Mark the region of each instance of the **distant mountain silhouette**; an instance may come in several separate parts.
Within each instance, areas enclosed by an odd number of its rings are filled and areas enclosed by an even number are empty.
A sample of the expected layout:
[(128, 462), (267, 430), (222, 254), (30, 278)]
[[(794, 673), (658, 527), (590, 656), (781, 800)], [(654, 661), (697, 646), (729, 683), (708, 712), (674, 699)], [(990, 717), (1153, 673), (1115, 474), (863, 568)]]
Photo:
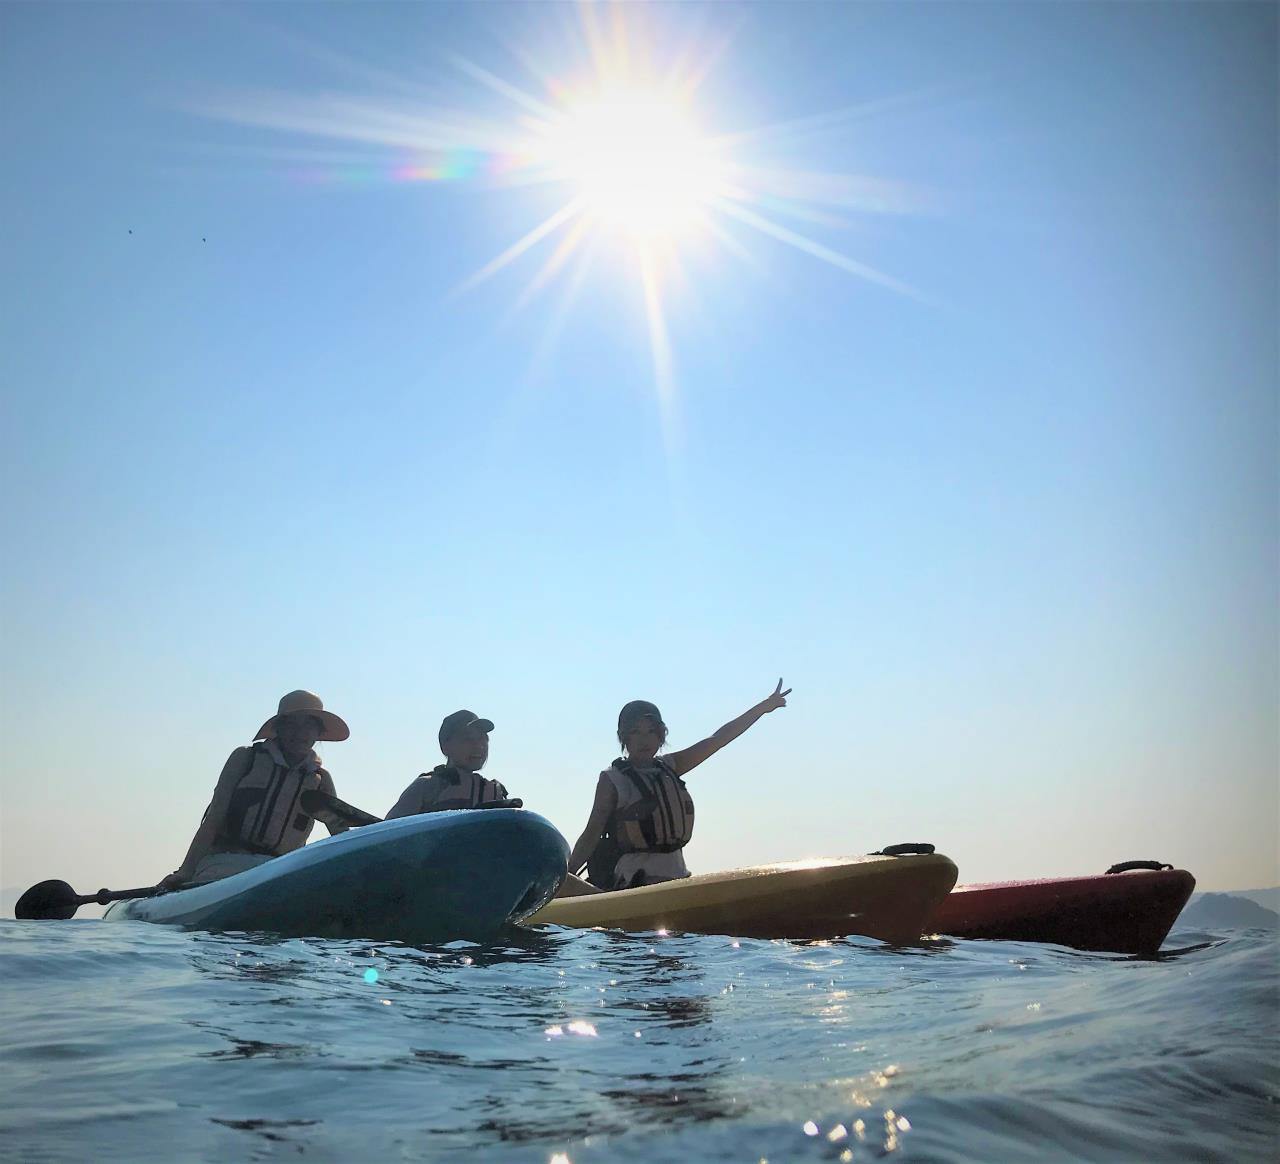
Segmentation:
[(1280, 929), (1280, 914), (1245, 897), (1219, 893), (1205, 893), (1196, 897), (1183, 911), (1178, 920), (1179, 925), (1210, 929), (1219, 928), (1251, 928)]
[(1280, 913), (1280, 887), (1227, 891), (1233, 896), (1249, 899), (1266, 908)]

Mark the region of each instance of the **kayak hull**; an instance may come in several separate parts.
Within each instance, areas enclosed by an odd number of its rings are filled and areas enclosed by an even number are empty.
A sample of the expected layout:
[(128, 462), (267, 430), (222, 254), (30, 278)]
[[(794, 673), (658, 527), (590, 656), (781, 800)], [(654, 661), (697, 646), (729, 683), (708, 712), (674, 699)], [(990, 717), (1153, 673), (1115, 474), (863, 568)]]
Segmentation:
[(432, 813), (382, 822), (315, 842), (255, 868), (211, 883), (148, 898), (114, 903), (105, 914), (106, 921), (136, 920), (207, 930), (266, 931), (284, 935), (385, 940), (420, 943), (491, 939), (550, 899), (564, 878), (569, 847), (553, 825), (539, 815), (516, 808)]
[(871, 856), (759, 866), (606, 893), (556, 899), (531, 916), (527, 923), (642, 931), (677, 931), (762, 938), (823, 939), (862, 934), (898, 945), (917, 941), (927, 920), (955, 883), (957, 866), (941, 854), (896, 857)]
[(959, 886), (940, 904), (929, 926), (932, 931), (957, 937), (1053, 943), (1078, 949), (1150, 956), (1157, 952), (1195, 887), (1195, 878), (1185, 870), (1142, 870), (1110, 875)]

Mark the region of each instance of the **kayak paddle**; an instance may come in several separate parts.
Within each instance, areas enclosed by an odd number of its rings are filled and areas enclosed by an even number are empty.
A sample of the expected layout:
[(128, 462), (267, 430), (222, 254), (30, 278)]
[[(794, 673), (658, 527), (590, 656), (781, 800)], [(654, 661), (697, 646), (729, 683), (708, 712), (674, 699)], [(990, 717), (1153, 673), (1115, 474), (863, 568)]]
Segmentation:
[(377, 817), (320, 790), (307, 790), (302, 793), (299, 800), (300, 806), (310, 815), (323, 823), (333, 822), (351, 827), (359, 827), (380, 822), (382, 818)]
[(93, 895), (77, 895), (72, 886), (62, 880), (45, 880), (31, 887), (19, 898), (15, 906), (15, 918), (22, 920), (64, 920), (72, 918), (80, 906), (91, 903), (104, 905), (114, 901), (154, 896), (163, 891), (156, 886), (115, 891), (103, 888)]

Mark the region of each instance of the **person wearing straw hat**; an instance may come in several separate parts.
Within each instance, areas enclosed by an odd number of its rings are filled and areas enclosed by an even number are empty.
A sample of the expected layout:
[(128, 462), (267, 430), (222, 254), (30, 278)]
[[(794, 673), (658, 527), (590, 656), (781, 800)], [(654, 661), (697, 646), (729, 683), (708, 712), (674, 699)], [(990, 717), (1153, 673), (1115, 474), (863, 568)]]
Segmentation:
[(387, 819), (445, 810), (475, 808), (483, 804), (506, 800), (509, 794), (500, 782), (480, 776), (479, 771), (488, 760), (489, 734), (494, 728), (493, 721), (463, 709), (444, 717), (438, 733), (438, 744), (447, 762), (415, 777), (386, 815)]
[[(262, 724), (251, 745), (235, 749), (224, 766), (213, 795), (181, 866), (159, 884), (167, 888), (210, 882), (237, 873), (304, 846), (314, 826), (315, 818), (302, 810), (298, 802), (303, 792), (313, 789), (335, 796), (334, 782), (312, 748), (319, 741), (343, 741), (349, 737), (349, 727), (340, 717), (325, 709), (318, 695), (299, 689), (280, 698), (277, 713)], [(345, 831), (347, 826), (336, 820), (324, 822), (331, 834)]]

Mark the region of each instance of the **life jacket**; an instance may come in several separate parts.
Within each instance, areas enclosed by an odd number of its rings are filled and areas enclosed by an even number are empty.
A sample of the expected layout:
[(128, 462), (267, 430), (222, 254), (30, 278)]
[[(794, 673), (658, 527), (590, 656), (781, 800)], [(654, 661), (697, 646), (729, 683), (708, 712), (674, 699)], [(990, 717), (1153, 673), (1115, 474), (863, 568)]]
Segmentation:
[(665, 760), (655, 757), (652, 770), (640, 771), (631, 761), (616, 759), (611, 767), (632, 784), (637, 798), (614, 811), (606, 829), (614, 840), (620, 853), (675, 852), (689, 843), (693, 831), (695, 811), (693, 803), (684, 781)]
[(306, 842), (314, 826), (314, 818), (300, 809), (299, 802), (302, 792), (321, 788), (325, 774), (323, 768), (302, 765), (291, 768), (279, 760), (264, 741), (252, 745), (253, 758), (248, 769), (238, 782), (231, 796), (229, 808), (215, 842), (218, 849), (276, 856), (301, 848)]
[(507, 798), (506, 789), (498, 782), (481, 776), (477, 773), (464, 771), (448, 765), (440, 765), (429, 773), (423, 773), (423, 777), (438, 777), (439, 794), (424, 810), (430, 812), (459, 809), (470, 809)]

